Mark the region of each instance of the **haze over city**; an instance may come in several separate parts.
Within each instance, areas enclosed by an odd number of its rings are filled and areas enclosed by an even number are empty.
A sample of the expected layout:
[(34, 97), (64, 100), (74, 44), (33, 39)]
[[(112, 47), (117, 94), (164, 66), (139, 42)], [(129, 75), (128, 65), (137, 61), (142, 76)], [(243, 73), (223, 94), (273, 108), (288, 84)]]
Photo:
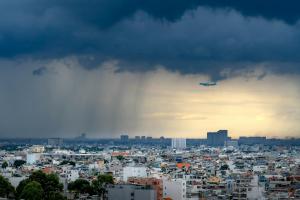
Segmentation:
[[(73, 1), (1, 0), (0, 5), (0, 131), (1, 137), (74, 137), (86, 132), (88, 137), (103, 138), (119, 137), (120, 134), (136, 135), (196, 138), (205, 138), (208, 131), (229, 130), (231, 137), (236, 138), (240, 136), (262, 136), (282, 138), (300, 136), (300, 80), (299, 55), (300, 48), (299, 3), (288, 1), (263, 2), (258, 0), (250, 2), (228, 1), (149, 1), (142, 2), (131, 0), (127, 0), (122, 3), (106, 0), (85, 2), (77, 0)], [(215, 86), (207, 87), (199, 85), (200, 82), (217, 82)]]

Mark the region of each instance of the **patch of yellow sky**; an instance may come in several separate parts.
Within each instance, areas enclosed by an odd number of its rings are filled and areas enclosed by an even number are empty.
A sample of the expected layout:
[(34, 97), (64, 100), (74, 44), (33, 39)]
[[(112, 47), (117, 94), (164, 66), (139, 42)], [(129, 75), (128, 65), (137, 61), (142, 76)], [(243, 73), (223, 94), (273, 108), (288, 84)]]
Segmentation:
[(162, 135), (171, 137), (206, 138), (206, 131), (215, 131), (221, 129), (228, 129), (231, 137), (236, 138), (240, 136), (266, 136), (271, 137), (300, 136), (300, 126), (298, 123), (300, 116), (300, 85), (299, 77), (270, 75), (261, 80), (254, 78), (247, 79), (242, 77), (231, 78), (226, 80), (219, 81), (217, 86), (213, 87), (207, 87), (199, 86), (198, 82), (207, 80), (207, 77), (195, 75), (181, 75), (177, 73), (172, 73), (161, 70), (149, 75), (145, 89), (143, 107), (143, 114), (139, 131), (147, 130), (147, 134), (158, 136)]

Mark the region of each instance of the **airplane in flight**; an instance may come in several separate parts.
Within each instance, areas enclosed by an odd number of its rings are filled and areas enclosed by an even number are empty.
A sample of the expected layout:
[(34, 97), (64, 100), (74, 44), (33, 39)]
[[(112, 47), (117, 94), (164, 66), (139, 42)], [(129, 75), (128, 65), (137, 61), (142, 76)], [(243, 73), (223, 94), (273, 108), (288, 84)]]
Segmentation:
[(218, 85), (217, 84), (217, 82), (203, 82), (199, 83), (199, 85), (207, 87), (214, 86)]

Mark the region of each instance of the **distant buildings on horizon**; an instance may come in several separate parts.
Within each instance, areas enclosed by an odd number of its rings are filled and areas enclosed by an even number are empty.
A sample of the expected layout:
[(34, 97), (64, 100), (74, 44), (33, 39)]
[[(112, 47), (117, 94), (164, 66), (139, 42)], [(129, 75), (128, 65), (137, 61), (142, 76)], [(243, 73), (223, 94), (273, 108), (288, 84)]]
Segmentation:
[[(101, 144), (130, 145), (159, 145), (162, 147), (173, 147), (178, 148), (174, 146), (175, 139), (172, 145), (172, 138), (165, 138), (164, 136), (158, 137), (144, 136), (146, 135), (136, 136), (131, 136), (131, 138), (129, 134), (123, 134), (118, 137), (120, 138), (91, 138), (87, 137), (87, 134), (83, 133), (79, 136), (74, 138), (64, 138), (60, 137), (46, 138), (0, 138), (0, 143), (5, 144), (39, 144), (43, 145), (47, 144), (54, 147), (60, 147), (63, 145), (78, 143), (83, 144), (93, 144), (97, 143)], [(246, 137), (241, 135), (238, 139), (232, 139), (229, 135), (228, 130), (221, 130), (214, 132), (207, 132), (207, 138), (185, 138), (186, 147), (189, 147), (199, 145), (205, 145), (213, 147), (227, 146), (248, 145), (260, 144), (269, 145), (281, 145), (285, 146), (290, 145), (295, 145), (300, 146), (300, 138), (286, 138), (282, 139), (253, 136)]]
[(208, 132), (207, 135), (207, 145), (210, 146), (224, 146), (227, 141), (231, 139), (229, 138), (228, 137), (228, 130), (220, 130), (216, 132)]
[(172, 143), (171, 145), (173, 149), (181, 149), (181, 150), (186, 148), (186, 139), (184, 138), (172, 138)]
[(47, 142), (48, 145), (53, 146), (57, 146), (58, 147), (62, 145), (63, 143), (63, 139), (61, 138), (49, 138)]
[(228, 130), (219, 130), (215, 132), (207, 132), (207, 138), (205, 139), (197, 139), (175, 138), (166, 138), (162, 136), (159, 138), (155, 138), (148, 136), (134, 136), (134, 138), (130, 138), (129, 135), (120, 135), (120, 140), (123, 144), (127, 142), (133, 142), (137, 143), (140, 142), (144, 143), (151, 142), (156, 142), (169, 141), (169, 145), (174, 149), (183, 149), (187, 148), (187, 143), (191, 144), (191, 140), (193, 145), (197, 144), (196, 140), (197, 141), (198, 141), (200, 145), (204, 144), (208, 146), (214, 147), (229, 146), (233, 146), (235, 147), (239, 145), (267, 144), (268, 142), (271, 143), (279, 139), (268, 139), (265, 137), (258, 137), (256, 136), (252, 137), (252, 136), (248, 137), (242, 136), (238, 138), (240, 139), (232, 139), (228, 134)]

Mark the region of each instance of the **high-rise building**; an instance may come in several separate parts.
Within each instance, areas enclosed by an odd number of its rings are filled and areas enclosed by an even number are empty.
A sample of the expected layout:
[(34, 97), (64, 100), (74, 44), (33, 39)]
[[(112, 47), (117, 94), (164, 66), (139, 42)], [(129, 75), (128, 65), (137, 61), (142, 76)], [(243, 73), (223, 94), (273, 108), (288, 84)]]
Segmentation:
[(49, 138), (48, 141), (48, 145), (55, 146), (61, 146), (63, 143), (63, 139), (61, 138)]
[(172, 138), (172, 148), (177, 149), (185, 149), (186, 147), (186, 139), (184, 138)]
[(140, 140), (142, 138), (139, 136), (135, 136), (135, 140)]
[(210, 146), (224, 146), (226, 141), (228, 140), (228, 131), (226, 130), (220, 130), (216, 132), (208, 132), (207, 135), (207, 145)]
[(121, 141), (128, 141), (129, 140), (129, 136), (127, 135), (121, 135), (120, 137)]
[(146, 137), (147, 140), (151, 140), (154, 139), (150, 136)]

